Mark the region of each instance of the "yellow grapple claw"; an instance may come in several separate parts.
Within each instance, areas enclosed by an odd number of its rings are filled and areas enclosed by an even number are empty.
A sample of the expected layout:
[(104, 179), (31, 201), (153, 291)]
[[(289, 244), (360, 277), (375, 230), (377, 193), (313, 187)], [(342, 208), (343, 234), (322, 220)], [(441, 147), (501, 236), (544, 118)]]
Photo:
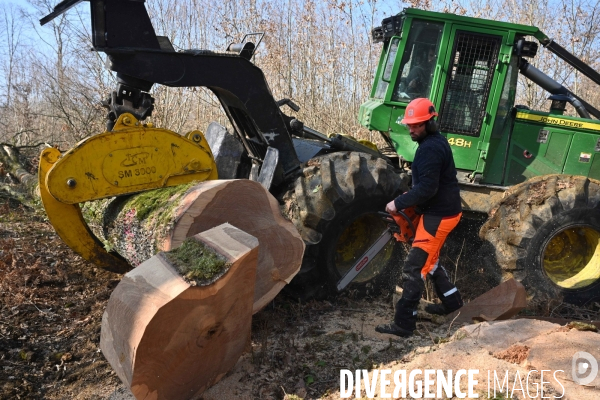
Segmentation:
[(48, 172), (61, 156), (60, 151), (54, 148), (43, 149), (40, 159), (38, 175), (41, 199), (49, 219), (61, 239), (73, 250), (85, 259), (105, 269), (113, 272), (124, 273), (133, 268), (121, 257), (115, 253), (106, 251), (103, 245), (90, 230), (82, 215), (81, 210), (78, 204), (66, 204), (55, 199), (49, 192), (45, 182)]
[(154, 128), (151, 124), (141, 124), (132, 114), (124, 113), (117, 120), (112, 131), (87, 138), (63, 155), (56, 148), (45, 149), (40, 156), (39, 177), (41, 197), (50, 221), (65, 243), (84, 258), (105, 269), (116, 272), (126, 272), (132, 267), (116, 253), (106, 251), (99, 239), (94, 236), (83, 218), (79, 203), (198, 181), (217, 179), (218, 175), (214, 158), (203, 134), (199, 131), (190, 132), (186, 137), (165, 129)]

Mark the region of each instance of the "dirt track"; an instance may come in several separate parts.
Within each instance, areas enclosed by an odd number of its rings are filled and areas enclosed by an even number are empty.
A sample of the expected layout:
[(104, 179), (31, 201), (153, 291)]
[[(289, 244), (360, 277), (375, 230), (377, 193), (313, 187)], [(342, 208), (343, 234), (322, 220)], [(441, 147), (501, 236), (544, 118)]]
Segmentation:
[(118, 275), (103, 271), (84, 261), (65, 246), (42, 216), (20, 210), (11, 210), (5, 204), (0, 211), (0, 369), (0, 398), (6, 399), (25, 398), (101, 398), (103, 392), (111, 392), (100, 388), (117, 385), (118, 381), (98, 350), (101, 318), (104, 306), (119, 279)]
[[(0, 399), (101, 399), (116, 398), (120, 382), (100, 352), (99, 341), (101, 317), (108, 298), (120, 279), (120, 275), (105, 272), (84, 261), (64, 245), (41, 214), (0, 205)], [(334, 300), (299, 305), (280, 295), (266, 308), (253, 317), (252, 342), (242, 360), (227, 379), (228, 385), (218, 385), (206, 393), (205, 399), (249, 398), (292, 399), (291, 394), (306, 398), (338, 398), (334, 394), (339, 388), (339, 369), (368, 369), (392, 363), (409, 362), (419, 354), (432, 351), (454, 333), (459, 326), (439, 325), (420, 321), (416, 337), (404, 340), (374, 333), (374, 325), (388, 320), (392, 314), (390, 297), (356, 300), (350, 294)], [(476, 270), (466, 270), (456, 278), (458, 286), (470, 299), (480, 291), (472, 283), (481, 279)], [(454, 245), (455, 254), (461, 249)]]
[[(0, 367), (0, 398), (97, 399), (108, 398), (121, 384), (100, 352), (99, 343), (101, 316), (110, 294), (120, 279), (120, 275), (106, 272), (84, 261), (64, 245), (42, 215), (3, 206), (0, 215)], [(332, 302), (325, 301), (299, 305), (280, 296), (264, 310), (253, 317), (252, 345), (247, 355), (249, 372), (237, 389), (254, 398), (283, 398), (284, 392), (304, 394), (310, 398), (323, 397), (336, 388), (340, 368), (368, 368), (381, 363), (410, 356), (415, 347), (446, 334), (447, 329), (428, 324), (420, 326), (422, 335), (406, 341), (396, 340), (373, 332), (374, 325), (391, 317), (390, 299), (367, 299), (359, 301), (344, 297)]]

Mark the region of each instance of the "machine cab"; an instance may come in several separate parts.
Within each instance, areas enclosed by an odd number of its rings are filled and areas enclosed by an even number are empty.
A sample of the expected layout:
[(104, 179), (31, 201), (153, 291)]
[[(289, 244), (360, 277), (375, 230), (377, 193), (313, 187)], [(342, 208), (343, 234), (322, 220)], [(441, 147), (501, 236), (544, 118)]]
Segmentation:
[[(412, 9), (406, 9), (401, 14), (384, 20), (382, 27), (373, 31), (375, 41), (383, 42), (383, 49), (370, 100), (362, 105), (359, 114), (360, 123), (372, 130), (378, 130), (405, 160), (412, 161), (417, 145), (411, 139), (405, 126), (401, 124), (407, 104), (414, 98), (427, 97), (434, 103), (440, 115), (438, 119), (441, 133), (446, 136), (453, 151), (456, 165), (464, 180), (473, 181), (477, 175), (482, 176), (487, 164), (494, 163), (495, 148), (500, 147), (504, 136), (502, 132), (514, 101), (518, 71), (516, 57), (512, 57), (514, 43), (516, 38), (537, 32), (537, 28), (499, 22), (485, 25), (477, 19)], [(492, 183), (499, 183), (502, 178), (498, 176), (488, 176)]]

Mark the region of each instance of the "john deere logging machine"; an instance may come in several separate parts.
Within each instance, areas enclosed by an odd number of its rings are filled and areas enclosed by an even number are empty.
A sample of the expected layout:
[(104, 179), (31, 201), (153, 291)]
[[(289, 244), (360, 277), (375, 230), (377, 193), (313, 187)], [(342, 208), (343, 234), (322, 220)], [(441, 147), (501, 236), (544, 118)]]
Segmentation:
[[(415, 147), (401, 121), (407, 103), (418, 96), (430, 97), (441, 113), (440, 124), (452, 147), (459, 172), (464, 208), (476, 213), (493, 213), (480, 232), (492, 250), (486, 260), (488, 268), (500, 268), (523, 282), (533, 294), (562, 294), (571, 302), (585, 302), (600, 295), (600, 212), (596, 207), (600, 199), (600, 173), (598, 124), (590, 119), (590, 114), (598, 119), (600, 112), (526, 62), (525, 57), (534, 57), (538, 46), (525, 38), (531, 36), (599, 84), (600, 76), (546, 37), (537, 28), (409, 9), (384, 21), (373, 33), (375, 40), (384, 44), (371, 98), (361, 108), (359, 118), (362, 125), (379, 132), (399, 156), (386, 155), (365, 144), (340, 136), (329, 138), (281, 111), (283, 104), (297, 111), (297, 106), (288, 99), (274, 100), (262, 71), (251, 62), (256, 47), (250, 42), (230, 46), (227, 52), (200, 50), (175, 51), (168, 38), (156, 35), (142, 0), (89, 0), (94, 50), (107, 53), (109, 68), (117, 74), (118, 87), (104, 103), (109, 110), (107, 132), (85, 140), (63, 155), (47, 149), (41, 163), (40, 184), (50, 219), (63, 239), (84, 257), (113, 270), (119, 255), (107, 253), (88, 229), (78, 207), (81, 202), (215, 177), (215, 161), (202, 133), (197, 131), (183, 136), (139, 122), (151, 115), (154, 100), (148, 92), (155, 83), (173, 87), (205, 86), (216, 95), (232, 125), (235, 139), (243, 149), (241, 156), (219, 171), (219, 177), (257, 179), (280, 200), (282, 213), (294, 223), (307, 245), (302, 269), (289, 286), (295, 297), (308, 298), (332, 291), (337, 281), (380, 235), (386, 226), (375, 213), (405, 187)], [(390, 274), (397, 269), (401, 249), (390, 242), (352, 283), (356, 289), (375, 289), (395, 283)], [(513, 105), (518, 71), (551, 93), (552, 109), (548, 114)], [(114, 174), (116, 164), (144, 162), (144, 175)], [(82, 0), (64, 0), (40, 23), (48, 22)], [(566, 103), (573, 104), (580, 117), (563, 116)], [(68, 225), (78, 227), (74, 235), (55, 211), (72, 216)], [(216, 136), (227, 136), (225, 129), (216, 129)]]
[[(221, 155), (215, 153), (219, 178), (247, 178), (258, 180), (281, 201), (283, 213), (295, 224), (307, 245), (302, 267), (289, 289), (293, 296), (304, 299), (326, 294), (386, 227), (377, 215), (387, 201), (399, 192), (402, 183), (397, 165), (373, 148), (342, 136), (331, 138), (307, 127), (300, 121), (283, 113), (280, 108), (283, 104), (297, 111), (297, 106), (288, 99), (275, 101), (261, 70), (251, 62), (256, 46), (250, 42), (232, 45), (224, 52), (192, 49), (176, 52), (168, 38), (156, 35), (143, 0), (90, 0), (93, 48), (107, 54), (109, 68), (117, 74), (118, 87), (103, 104), (109, 109), (107, 131), (83, 141), (63, 155), (52, 149), (43, 150), (39, 177), (45, 206), (50, 220), (63, 240), (85, 258), (107, 269), (123, 271), (129, 267), (118, 255), (104, 249), (101, 242), (90, 232), (79, 208), (80, 203), (107, 197), (125, 195), (186, 182), (216, 178), (215, 160), (203, 134), (199, 130), (183, 136), (139, 122), (152, 114), (154, 100), (148, 92), (156, 84), (177, 87), (204, 86), (213, 92), (220, 102), (233, 127), (235, 139), (242, 149), (238, 158), (231, 157), (231, 148)], [(391, 261), (401, 250), (390, 243), (362, 274), (354, 286), (359, 289), (375, 289), (379, 283), (392, 282), (383, 273), (395, 266)], [(82, 1), (66, 0), (57, 5), (53, 12), (39, 21), (43, 25)], [(227, 136), (225, 129), (208, 127), (207, 135)]]
[[(358, 120), (367, 128), (381, 132), (386, 141), (399, 154), (402, 165), (410, 166), (416, 147), (401, 122), (408, 102), (415, 97), (429, 97), (438, 109), (440, 130), (451, 146), (458, 172), (464, 209), (477, 213), (490, 213), (490, 217), (480, 230), (480, 237), (486, 241), (480, 256), (482, 267), (503, 271), (504, 277), (514, 277), (524, 283), (530, 294), (561, 295), (569, 302), (584, 303), (600, 296), (600, 122), (600, 111), (537, 69), (526, 60), (536, 56), (538, 43), (599, 85), (599, 74), (534, 27), (411, 9), (407, 9), (398, 15), (383, 20), (382, 26), (373, 31), (373, 39), (384, 44), (370, 100), (361, 106)], [(532, 110), (515, 104), (518, 73), (550, 93), (550, 110), (546, 112)], [(578, 117), (564, 115), (567, 103), (573, 105)]]

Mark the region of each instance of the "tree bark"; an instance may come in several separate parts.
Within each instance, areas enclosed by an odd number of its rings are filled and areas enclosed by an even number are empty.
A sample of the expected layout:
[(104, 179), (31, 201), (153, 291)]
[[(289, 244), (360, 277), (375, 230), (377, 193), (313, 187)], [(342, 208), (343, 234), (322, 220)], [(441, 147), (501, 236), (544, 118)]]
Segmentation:
[(38, 184), (37, 176), (29, 173), (19, 158), (19, 148), (7, 144), (0, 143), (0, 177), (9, 174), (15, 180), (21, 184), (19, 188), (7, 185), (0, 186), (0, 196), (10, 198), (20, 202), (27, 202), (28, 198), (36, 196), (37, 182)]
[[(254, 286), (259, 243), (256, 238), (228, 224), (224, 224), (189, 238), (182, 246), (171, 252), (159, 253), (125, 275), (111, 296), (102, 320), (100, 348), (120, 378), (131, 390), (137, 399), (187, 399), (198, 396), (206, 389), (218, 381), (234, 366), (250, 338)], [(192, 272), (202, 274), (204, 281), (199, 282), (182, 277), (190, 256), (195, 257), (197, 269)], [(216, 263), (217, 267), (208, 274), (204, 273)], [(187, 260), (182, 266), (180, 260)]]
[[(304, 243), (293, 224), (281, 216), (277, 200), (257, 182), (246, 180), (217, 180), (160, 189), (117, 198), (111, 201), (107, 199), (85, 204), (82, 210), (85, 218), (95, 235), (102, 239), (107, 249), (116, 251), (134, 267), (161, 251), (168, 251), (180, 245), (185, 238), (227, 222), (258, 238), (260, 242), (259, 259), (253, 313), (257, 312), (272, 300), (299, 270), (304, 250)], [(34, 195), (37, 187), (37, 175), (29, 174), (19, 161), (17, 149), (7, 145), (0, 145), (0, 160), (2, 167), (25, 186), (29, 194)]]
[(257, 312), (272, 300), (299, 270), (304, 250), (304, 243), (292, 223), (281, 216), (277, 200), (257, 182), (246, 180), (216, 180), (173, 188), (166, 188), (143, 193), (127, 198), (118, 198), (105, 209), (96, 213), (96, 217), (101, 216), (105, 243), (126, 259), (132, 266), (136, 266), (161, 251), (168, 251), (180, 245), (186, 238), (224, 223), (229, 223), (257, 238), (260, 243), (253, 312)]

